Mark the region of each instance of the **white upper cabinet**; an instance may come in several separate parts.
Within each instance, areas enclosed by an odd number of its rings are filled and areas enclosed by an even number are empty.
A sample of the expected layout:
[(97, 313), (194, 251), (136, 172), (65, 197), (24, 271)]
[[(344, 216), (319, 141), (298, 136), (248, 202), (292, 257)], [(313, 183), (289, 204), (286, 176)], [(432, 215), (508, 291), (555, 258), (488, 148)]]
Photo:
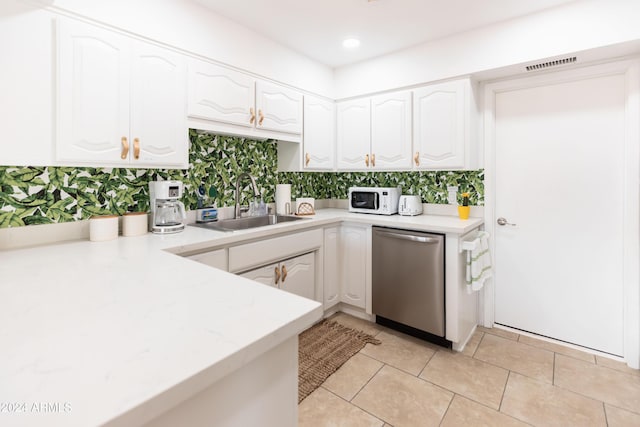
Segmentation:
[(259, 129), (296, 134), (302, 134), (302, 128), (303, 97), (301, 93), (270, 83), (258, 80), (256, 83), (256, 109), (257, 113), (256, 122), (256, 127)]
[(347, 170), (368, 170), (370, 163), (371, 121), (370, 111), (371, 111), (369, 98), (342, 102), (337, 103), (337, 165), (338, 169)]
[(262, 139), (269, 138), (300, 143), (301, 142), (303, 110), (303, 97), (301, 93), (279, 85), (260, 80), (250, 75), (208, 62), (191, 58), (188, 68), (188, 107), (189, 127), (221, 133), (238, 135)]
[(188, 115), (192, 117), (222, 122), (240, 126), (253, 127), (255, 119), (255, 79), (247, 75), (221, 66), (198, 60), (192, 59), (189, 64)]
[(130, 116), (130, 67), (131, 53), (129, 40), (120, 35), (91, 26), (71, 21), (60, 22), (58, 38), (58, 57), (57, 112), (58, 134), (56, 149), (56, 159), (61, 162), (127, 163), (129, 158), (121, 159), (123, 138), (128, 145)]
[(133, 139), (133, 161), (148, 165), (179, 165), (188, 163), (188, 132), (186, 124), (186, 69), (184, 56), (147, 43), (135, 42), (133, 46), (133, 71), (131, 81), (131, 115), (130, 134)]
[(304, 149), (304, 170), (332, 170), (335, 166), (334, 154), (335, 140), (335, 103), (319, 98), (309, 96), (305, 96), (304, 101), (304, 135), (303, 139)]
[(186, 167), (188, 163), (188, 135), (185, 119), (185, 70), (182, 55), (90, 25), (68, 20), (60, 21), (58, 38), (57, 129), (56, 157), (58, 164), (84, 164), (100, 166), (163, 166)]
[(411, 113), (411, 92), (397, 92), (371, 98), (371, 166), (373, 170), (380, 169), (386, 170), (399, 169), (411, 169), (412, 142)]
[(339, 170), (392, 170), (411, 169), (411, 92), (398, 92), (374, 97), (342, 102), (337, 104), (337, 144), (338, 160), (337, 165)]
[(428, 86), (414, 91), (413, 95), (414, 111), (414, 162), (416, 169), (457, 169), (466, 167), (466, 155), (469, 150), (470, 124), (470, 80), (459, 80)]

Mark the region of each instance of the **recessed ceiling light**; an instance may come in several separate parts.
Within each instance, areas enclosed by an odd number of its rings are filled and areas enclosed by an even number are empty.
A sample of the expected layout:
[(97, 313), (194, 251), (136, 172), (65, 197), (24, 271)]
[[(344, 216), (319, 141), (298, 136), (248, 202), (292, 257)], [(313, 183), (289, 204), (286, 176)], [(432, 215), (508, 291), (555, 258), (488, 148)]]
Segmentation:
[(355, 38), (348, 38), (343, 41), (343, 47), (348, 48), (355, 48), (359, 46), (361, 41)]

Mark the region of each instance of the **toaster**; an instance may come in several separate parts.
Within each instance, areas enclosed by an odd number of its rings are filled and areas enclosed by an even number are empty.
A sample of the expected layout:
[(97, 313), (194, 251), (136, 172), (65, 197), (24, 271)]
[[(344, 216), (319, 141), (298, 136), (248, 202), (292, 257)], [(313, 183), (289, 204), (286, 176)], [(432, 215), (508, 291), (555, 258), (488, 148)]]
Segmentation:
[(399, 201), (398, 211), (399, 215), (412, 216), (418, 215), (422, 214), (423, 210), (422, 202), (420, 196), (414, 195), (401, 195)]

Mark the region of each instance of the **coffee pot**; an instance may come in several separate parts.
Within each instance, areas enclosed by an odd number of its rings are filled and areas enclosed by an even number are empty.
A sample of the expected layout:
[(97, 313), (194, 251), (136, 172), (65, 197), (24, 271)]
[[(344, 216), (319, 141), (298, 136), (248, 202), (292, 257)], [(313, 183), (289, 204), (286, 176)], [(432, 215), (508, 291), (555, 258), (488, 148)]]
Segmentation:
[(185, 206), (179, 199), (183, 193), (183, 183), (179, 181), (171, 180), (167, 181), (150, 181), (149, 187), (151, 214), (151, 226), (150, 228), (153, 233), (163, 234), (174, 233), (184, 230), (186, 217)]

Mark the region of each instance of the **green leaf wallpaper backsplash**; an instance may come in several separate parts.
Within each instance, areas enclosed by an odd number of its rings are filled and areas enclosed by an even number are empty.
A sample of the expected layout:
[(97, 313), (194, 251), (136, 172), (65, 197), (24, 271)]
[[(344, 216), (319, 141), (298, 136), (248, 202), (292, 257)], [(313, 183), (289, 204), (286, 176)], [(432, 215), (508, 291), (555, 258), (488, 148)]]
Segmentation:
[[(280, 183), (292, 183), (292, 198), (305, 197), (346, 199), (349, 186), (402, 186), (404, 194), (419, 194), (425, 203), (447, 203), (447, 185), (457, 185), (460, 192), (471, 192), (470, 204), (482, 206), (484, 194), (484, 171), (374, 172), (277, 172), (277, 146), (271, 141), (258, 141), (237, 137), (203, 134), (190, 130), (190, 167), (184, 170), (107, 168), (45, 167), (22, 167), (0, 166), (0, 228), (73, 221), (87, 219), (94, 215), (111, 214), (122, 214), (128, 211), (147, 211), (149, 207), (148, 182), (161, 179), (181, 180), (186, 186), (183, 201), (188, 209), (196, 209), (197, 189), (202, 182), (206, 188), (213, 187), (218, 191), (216, 199), (218, 206), (233, 206), (235, 180), (240, 172), (248, 172), (255, 177), (267, 203), (274, 201), (275, 184)], [(246, 188), (242, 198), (249, 197), (249, 189)]]

